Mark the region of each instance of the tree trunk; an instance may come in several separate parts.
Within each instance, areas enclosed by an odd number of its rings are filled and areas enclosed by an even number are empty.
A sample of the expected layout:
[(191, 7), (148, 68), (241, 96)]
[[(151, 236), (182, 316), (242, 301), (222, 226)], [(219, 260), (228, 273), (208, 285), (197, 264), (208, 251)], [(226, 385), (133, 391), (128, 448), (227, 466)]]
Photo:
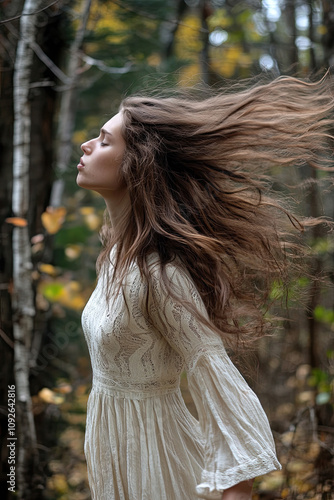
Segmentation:
[(312, 72), (316, 72), (317, 68), (317, 64), (314, 46), (314, 8), (312, 0), (309, 5), (309, 9), (310, 9), (308, 18), (309, 20), (309, 38), (311, 43), (310, 52), (310, 71)]
[[(91, 0), (84, 0), (81, 15), (81, 24), (76, 34), (70, 50), (70, 55), (68, 63), (67, 74), (70, 80), (70, 84), (63, 92), (61, 98), (61, 103), (59, 117), (58, 134), (58, 143), (56, 157), (57, 170), (61, 176), (69, 166), (72, 150), (72, 138), (75, 122), (76, 102), (78, 90), (79, 69), (81, 62), (79, 52), (82, 46), (85, 34), (91, 6)], [(57, 206), (61, 205), (61, 201), (64, 188), (64, 182), (61, 177), (54, 182), (51, 194), (50, 203), (51, 206)]]
[(284, 11), (286, 22), (287, 31), (288, 31), (289, 40), (286, 53), (287, 57), (287, 67), (286, 69), (294, 74), (297, 70), (298, 60), (298, 50), (296, 44), (297, 31), (296, 26), (295, 0), (286, 0), (285, 4)]
[(201, 79), (204, 84), (209, 85), (210, 83), (210, 70), (209, 47), (209, 31), (207, 21), (207, 19), (210, 15), (212, 13), (210, 3), (206, 0), (201, 0), (199, 5), (200, 9), (201, 23), (202, 33), (201, 31), (202, 44), (202, 48), (200, 54)]
[(326, 32), (322, 38), (322, 43), (324, 51), (324, 59), (325, 67), (330, 68), (334, 63), (334, 5), (332, 0), (322, 0), (323, 16), (323, 24), (326, 28)]
[[(31, 247), (27, 222), (23, 227), (14, 225), (13, 234), (13, 292), (12, 296), (13, 316), (14, 351), (14, 371), (16, 386), (16, 399), (18, 446), (16, 476), (19, 499), (27, 498), (31, 500), (39, 497), (36, 472), (38, 467), (38, 456), (36, 435), (29, 384), (29, 358), (32, 341), (33, 329), (33, 320), (35, 313), (34, 299), (31, 276), (32, 265), (31, 256)], [(31, 45), (35, 40), (36, 30), (35, 26), (36, 16), (34, 12), (40, 7), (40, 0), (25, 0), (20, 23), (20, 38), (18, 43), (14, 69), (13, 95), (14, 100), (13, 173), (13, 183), (12, 206), (13, 215), (27, 221), (29, 204), (29, 168), (31, 121), (31, 112), (29, 100), (29, 93), (33, 55)]]
[(165, 27), (164, 33), (164, 37), (166, 40), (165, 46), (163, 47), (162, 56), (163, 64), (169, 59), (174, 56), (174, 52), (175, 40), (181, 21), (189, 7), (188, 7), (187, 3), (183, 0), (176, 0), (176, 9), (175, 21), (170, 28)]

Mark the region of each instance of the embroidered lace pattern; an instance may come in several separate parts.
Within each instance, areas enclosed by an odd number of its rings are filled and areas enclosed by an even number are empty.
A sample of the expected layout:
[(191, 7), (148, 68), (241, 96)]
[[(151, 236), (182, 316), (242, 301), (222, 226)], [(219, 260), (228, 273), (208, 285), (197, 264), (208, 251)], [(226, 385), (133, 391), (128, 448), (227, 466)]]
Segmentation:
[[(144, 312), (146, 287), (135, 264), (131, 267), (122, 291), (113, 294), (110, 303), (106, 303), (105, 283), (102, 276), (86, 306), (82, 318), (83, 327), (90, 354), (93, 373), (93, 383), (88, 402), (85, 449), (92, 500), (165, 500), (220, 499), (224, 490), (242, 481), (280, 468), (267, 418), (258, 399), (228, 357), (221, 340), (212, 330), (198, 321), (180, 302), (168, 297), (162, 284), (156, 253), (150, 256), (153, 284), (153, 294), (149, 304), (150, 322)], [(179, 263), (167, 265), (167, 273), (180, 297), (184, 297), (205, 313), (204, 305), (190, 277)], [(199, 422), (192, 416), (185, 406), (179, 387), (180, 376), (183, 370), (187, 371), (189, 387), (198, 412)]]

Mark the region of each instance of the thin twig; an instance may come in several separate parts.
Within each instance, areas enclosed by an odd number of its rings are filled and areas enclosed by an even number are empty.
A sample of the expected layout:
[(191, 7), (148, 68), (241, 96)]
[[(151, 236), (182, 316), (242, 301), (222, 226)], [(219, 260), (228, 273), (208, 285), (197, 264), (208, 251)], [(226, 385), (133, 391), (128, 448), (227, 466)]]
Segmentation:
[(8, 345), (13, 349), (14, 347), (14, 343), (0, 327), (0, 335), (2, 338), (7, 344)]
[[(35, 41), (28, 43), (36, 55), (50, 70), (61, 82), (67, 85), (71, 84), (71, 80), (49, 57)], [(19, 32), (13, 27), (15, 26), (8, 25), (7, 28), (13, 36), (15, 36), (19, 41), (20, 37)]]
[(89, 67), (94, 66), (98, 67), (101, 71), (108, 73), (115, 74), (124, 74), (130, 71), (135, 69), (133, 64), (131, 62), (127, 62), (123, 67), (110, 67), (105, 64), (102, 60), (95, 59), (83, 53), (81, 53), (79, 57), (86, 63)]
[(50, 7), (54, 5), (60, 1), (58, 0), (56, 0), (54, 1), (45, 7), (44, 7), (41, 9), (34, 12), (22, 14), (20, 14), (11, 18), (5, 19), (7, 20), (0, 21), (0, 24), (2, 24), (13, 21), (22, 17), (23, 16), (31, 15), (35, 15), (46, 10)]

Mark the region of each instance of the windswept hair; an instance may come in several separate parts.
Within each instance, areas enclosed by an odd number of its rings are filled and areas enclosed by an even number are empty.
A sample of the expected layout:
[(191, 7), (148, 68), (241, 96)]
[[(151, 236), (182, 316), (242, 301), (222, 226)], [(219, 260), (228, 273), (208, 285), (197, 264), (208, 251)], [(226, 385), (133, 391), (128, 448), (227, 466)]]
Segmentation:
[(219, 92), (209, 97), (177, 96), (160, 98), (127, 97), (119, 107), (123, 113), (126, 148), (121, 172), (129, 192), (131, 205), (126, 215), (116, 227), (105, 225), (102, 232), (104, 247), (98, 261), (98, 270), (109, 256), (111, 248), (117, 243), (116, 268), (123, 277), (132, 261), (136, 261), (145, 280), (150, 284), (150, 275), (146, 256), (152, 252), (158, 252), (165, 286), (172, 296), (175, 292), (166, 277), (165, 265), (178, 257), (189, 272), (206, 306), (211, 323), (227, 340), (250, 340), (265, 333), (264, 307), (267, 303), (273, 280), (285, 281), (294, 263), (293, 255), (299, 252), (295, 235), (306, 226), (318, 223), (313, 220), (296, 218), (285, 204), (270, 188), (269, 168), (275, 165), (290, 167), (308, 164), (316, 168), (330, 169), (333, 158), (329, 131), (333, 123), (333, 97), (331, 91), (331, 79), (327, 76), (315, 84), (290, 77), (280, 77), (271, 82), (240, 91)]

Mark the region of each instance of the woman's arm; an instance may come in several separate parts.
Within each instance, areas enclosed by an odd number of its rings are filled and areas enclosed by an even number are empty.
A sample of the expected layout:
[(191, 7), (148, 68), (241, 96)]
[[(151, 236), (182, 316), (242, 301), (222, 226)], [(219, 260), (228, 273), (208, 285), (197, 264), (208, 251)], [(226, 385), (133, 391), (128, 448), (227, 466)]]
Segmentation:
[[(166, 266), (167, 279), (172, 283), (175, 297), (170, 296), (166, 291), (159, 267), (152, 267), (152, 282), (150, 300), (150, 315), (155, 328), (159, 331), (174, 350), (183, 358), (187, 372), (188, 386), (197, 410), (200, 429), (203, 440), (203, 469), (195, 489), (199, 498), (219, 498), (223, 496), (224, 500), (250, 500), (252, 483), (248, 478), (253, 478), (281, 468), (276, 456), (274, 443), (268, 420), (258, 398), (248, 385), (227, 354), (220, 336), (205, 322), (209, 316), (192, 280), (181, 266), (170, 264)], [(204, 316), (203, 322), (184, 306), (181, 300), (185, 300)]]
[(232, 487), (225, 490), (222, 496), (223, 500), (251, 500), (252, 496), (252, 491), (253, 481), (255, 480), (251, 479), (253, 480), (244, 481)]

